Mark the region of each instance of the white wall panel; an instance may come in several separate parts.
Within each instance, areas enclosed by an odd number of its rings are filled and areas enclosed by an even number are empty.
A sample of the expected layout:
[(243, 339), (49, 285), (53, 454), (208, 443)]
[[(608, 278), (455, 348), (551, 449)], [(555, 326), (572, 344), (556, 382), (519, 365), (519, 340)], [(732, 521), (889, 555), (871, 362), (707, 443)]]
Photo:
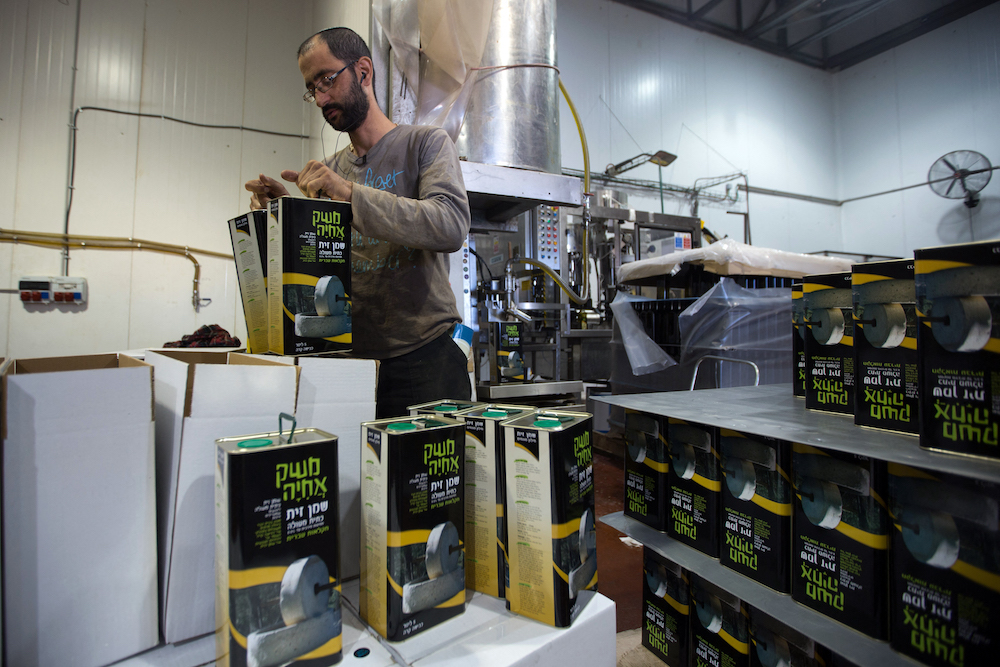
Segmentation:
[[(558, 38), (561, 75), (583, 117), (591, 152), (591, 169), (600, 172), (608, 162), (618, 162), (640, 153), (664, 149), (679, 155), (676, 163), (663, 170), (664, 182), (692, 188), (697, 180), (746, 170), (753, 185), (823, 197), (835, 196), (837, 185), (833, 76), (811, 69), (602, 0), (564, 0), (558, 4)], [(824, 241), (823, 246), (839, 249), (839, 211), (814, 204), (803, 206), (775, 202), (757, 204), (768, 197), (756, 195), (750, 204), (755, 243), (765, 238), (785, 249), (791, 245), (813, 251), (810, 241)], [(714, 230), (743, 239), (742, 217), (726, 214), (726, 207), (702, 201), (700, 213)], [(581, 169), (568, 123), (564, 115), (562, 135), (563, 164)], [(629, 207), (660, 211), (659, 197), (630, 195)], [(657, 182), (660, 172), (651, 164), (631, 170), (625, 177)], [(671, 196), (664, 205), (666, 212), (690, 214), (687, 201)], [(744, 201), (728, 208), (744, 211)]]
[[(0, 119), (0, 156), (6, 156), (0, 163), (0, 227), (7, 229), (14, 227), (19, 166), (17, 159), (19, 152), (22, 92), (24, 73), (26, 28), (29, 7), (27, 0), (14, 0), (0, 3)], [(13, 307), (21, 308), (20, 301), (8, 294), (0, 294), (0, 356), (6, 356), (12, 330), (11, 317)], [(12, 244), (0, 243), (0, 285), (6, 287), (14, 284), (13, 271), (13, 256), (16, 249)]]
[[(870, 194), (925, 182), (929, 168), (938, 157), (955, 150), (974, 150), (983, 153), (995, 165), (1000, 163), (1000, 128), (995, 121), (1000, 112), (1000, 38), (996, 29), (1000, 22), (1000, 6), (992, 5), (837, 75), (838, 143), (843, 199)], [(940, 198), (926, 186), (843, 205), (845, 245), (850, 249), (853, 240), (864, 239), (866, 251), (909, 257), (915, 248), (996, 237), (1000, 234), (996, 220), (1000, 182), (995, 176), (982, 194), (983, 204), (969, 212), (960, 201)]]
[[(561, 2), (557, 4), (557, 54), (561, 80), (571, 99), (583, 125), (588, 147), (591, 171), (602, 172), (610, 159), (610, 142), (607, 132), (595, 130), (609, 126), (610, 114), (601, 99), (607, 99), (609, 74), (609, 37), (606, 27), (609, 20), (609, 10), (606, 4), (594, 1), (581, 1), (571, 3)], [(580, 134), (566, 101), (560, 96), (559, 104), (562, 165), (579, 170), (583, 170), (583, 152)]]

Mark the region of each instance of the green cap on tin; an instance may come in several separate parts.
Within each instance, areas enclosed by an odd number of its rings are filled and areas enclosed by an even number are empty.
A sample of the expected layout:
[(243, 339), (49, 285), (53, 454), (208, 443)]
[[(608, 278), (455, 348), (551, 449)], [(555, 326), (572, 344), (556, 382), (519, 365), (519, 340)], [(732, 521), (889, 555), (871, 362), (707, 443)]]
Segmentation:
[(261, 438), (255, 438), (242, 441), (239, 442), (237, 446), (241, 448), (255, 448), (268, 446), (274, 443), (271, 439)]
[(416, 425), (410, 422), (395, 422), (390, 424), (386, 427), (388, 431), (409, 431), (414, 430), (418, 427)]
[(451, 404), (441, 405), (435, 406), (434, 410), (440, 412), (447, 412), (456, 411), (458, 408), (458, 406)]
[(561, 426), (562, 422), (557, 419), (540, 419), (533, 422), (534, 426), (542, 428), (556, 428)]
[(482, 417), (493, 418), (500, 418), (508, 416), (508, 414), (506, 411), (498, 410), (487, 410), (482, 413)]

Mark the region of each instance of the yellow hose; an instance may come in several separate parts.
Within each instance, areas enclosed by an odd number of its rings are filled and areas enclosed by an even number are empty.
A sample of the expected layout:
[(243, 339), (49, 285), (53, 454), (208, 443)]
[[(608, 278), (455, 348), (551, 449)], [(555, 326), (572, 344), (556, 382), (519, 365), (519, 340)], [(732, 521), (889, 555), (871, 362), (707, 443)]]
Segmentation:
[(584, 213), (583, 217), (584, 225), (582, 254), (583, 270), (583, 297), (577, 295), (560, 281), (551, 271), (546, 271), (567, 294), (573, 302), (583, 306), (589, 298), (589, 229), (590, 215), (589, 211), (590, 181), (590, 165), (589, 150), (582, 122), (569, 95), (560, 77), (559, 87), (567, 103), (576, 124), (581, 141), (584, 165)]
[(71, 235), (52, 233), (15, 231), (0, 229), (0, 242), (19, 243), (41, 247), (59, 249), (70, 247), (85, 249), (120, 250), (136, 250), (178, 255), (185, 257), (193, 263), (194, 272), (192, 302), (196, 309), (200, 303), (200, 264), (192, 254), (192, 252), (227, 259), (233, 259), (232, 255), (211, 251), (190, 248), (183, 246), (129, 238)]

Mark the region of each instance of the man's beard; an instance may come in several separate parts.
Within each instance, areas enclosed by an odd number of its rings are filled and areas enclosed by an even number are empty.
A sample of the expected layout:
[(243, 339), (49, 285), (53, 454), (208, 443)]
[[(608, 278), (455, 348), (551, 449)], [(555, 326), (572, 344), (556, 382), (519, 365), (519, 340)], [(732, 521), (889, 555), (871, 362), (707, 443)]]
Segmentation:
[(369, 112), (369, 102), (353, 71), (349, 70), (352, 78), (352, 85), (349, 91), (346, 101), (342, 104), (331, 103), (323, 108), (324, 119), (328, 110), (335, 109), (340, 112), (335, 121), (327, 119), (328, 124), (336, 130), (342, 132), (351, 131), (363, 122)]

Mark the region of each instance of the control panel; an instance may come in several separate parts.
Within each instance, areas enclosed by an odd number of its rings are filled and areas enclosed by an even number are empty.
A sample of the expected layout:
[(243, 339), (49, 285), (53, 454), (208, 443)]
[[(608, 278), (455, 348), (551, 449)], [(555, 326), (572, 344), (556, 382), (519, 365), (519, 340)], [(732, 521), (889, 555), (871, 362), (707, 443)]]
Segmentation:
[(543, 205), (538, 207), (537, 212), (535, 236), (536, 244), (536, 254), (535, 258), (556, 271), (561, 270), (560, 261), (564, 243), (559, 227), (559, 207)]
[(88, 291), (86, 278), (74, 277), (28, 276), (20, 278), (18, 286), (21, 301), (27, 305), (32, 304), (48, 304), (52, 303), (75, 304), (83, 304), (87, 302)]

